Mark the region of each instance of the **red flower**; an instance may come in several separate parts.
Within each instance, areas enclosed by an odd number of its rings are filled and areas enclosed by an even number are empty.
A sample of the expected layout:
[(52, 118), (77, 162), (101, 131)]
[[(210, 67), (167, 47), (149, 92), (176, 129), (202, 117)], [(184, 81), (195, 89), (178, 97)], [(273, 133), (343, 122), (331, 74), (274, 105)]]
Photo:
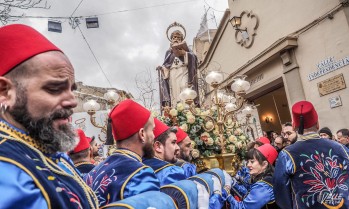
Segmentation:
[(325, 180), (327, 186), (331, 189), (335, 187), (336, 185), (336, 180), (335, 179), (327, 178)]
[(330, 160), (328, 161), (329, 165), (333, 168), (337, 168), (338, 167), (337, 163), (337, 159), (333, 160), (335, 161)]
[(205, 142), (207, 142), (208, 138), (208, 136), (204, 135), (200, 137), (201, 140)]
[(324, 165), (321, 163), (317, 163), (315, 167), (316, 169), (320, 171), (324, 171)]

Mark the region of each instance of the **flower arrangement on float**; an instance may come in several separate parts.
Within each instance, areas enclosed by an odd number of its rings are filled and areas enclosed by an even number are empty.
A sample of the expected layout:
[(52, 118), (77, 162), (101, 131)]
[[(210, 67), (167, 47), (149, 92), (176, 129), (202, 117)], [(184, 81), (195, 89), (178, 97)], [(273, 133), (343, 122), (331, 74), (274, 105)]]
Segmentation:
[[(169, 126), (178, 126), (187, 133), (192, 141), (192, 156), (194, 160), (200, 157), (207, 157), (222, 153), (222, 146), (220, 136), (224, 137), (223, 141), (226, 152), (236, 154), (242, 159), (244, 158), (248, 141), (248, 137), (243, 132), (238, 121), (228, 120), (228, 124), (231, 129), (225, 129), (222, 135), (219, 133), (218, 126), (211, 121), (205, 121), (205, 117), (209, 115), (215, 119), (217, 118), (217, 112), (214, 108), (206, 109), (195, 108), (195, 116), (184, 103), (177, 103), (175, 108), (168, 108), (164, 110), (164, 114), (158, 118)], [(212, 129), (212, 131), (205, 131), (204, 125), (208, 130)], [(213, 130), (213, 126), (215, 126)]]

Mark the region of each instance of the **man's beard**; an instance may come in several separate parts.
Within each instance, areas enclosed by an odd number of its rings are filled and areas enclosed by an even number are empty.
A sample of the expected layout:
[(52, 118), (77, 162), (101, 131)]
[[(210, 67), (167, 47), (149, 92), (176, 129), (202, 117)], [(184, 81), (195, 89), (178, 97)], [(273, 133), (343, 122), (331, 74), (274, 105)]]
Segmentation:
[(93, 157), (95, 157), (100, 156), (99, 151), (98, 149), (97, 151), (93, 152)]
[(180, 153), (179, 158), (187, 162), (190, 162), (192, 159), (191, 153), (188, 154), (190, 155), (186, 155), (180, 148)]
[(61, 118), (67, 118), (72, 115), (73, 111), (72, 109), (64, 109), (58, 110), (52, 113), (49, 117), (43, 118), (35, 119), (31, 117), (27, 107), (27, 98), (26, 91), (19, 84), (17, 87), (17, 95), (16, 102), (14, 106), (8, 110), (12, 117), (19, 123), (27, 130), (29, 136), (35, 140), (37, 144), (46, 145), (43, 147), (47, 148), (49, 153), (63, 152), (67, 152), (73, 150), (77, 143), (75, 132), (71, 124), (60, 125), (56, 131), (53, 127), (53, 120)]
[(146, 142), (142, 149), (144, 154), (143, 157), (148, 159), (153, 158), (155, 154), (153, 149), (153, 145), (152, 143), (148, 143)]

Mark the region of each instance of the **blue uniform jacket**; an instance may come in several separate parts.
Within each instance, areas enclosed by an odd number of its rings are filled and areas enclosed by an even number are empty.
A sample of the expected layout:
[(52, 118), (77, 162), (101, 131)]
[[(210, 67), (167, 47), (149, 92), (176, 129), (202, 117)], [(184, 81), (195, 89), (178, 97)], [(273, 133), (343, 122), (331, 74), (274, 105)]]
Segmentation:
[(87, 209), (92, 208), (96, 209), (98, 207), (97, 198), (89, 187), (83, 182), (69, 157), (65, 153), (45, 154), (34, 147), (36, 146), (34, 140), (28, 136), (25, 132), (16, 128), (4, 121), (0, 119), (0, 209), (27, 209), (74, 208), (78, 209), (83, 208)]
[(160, 182), (160, 186), (163, 186), (169, 184), (174, 183), (178, 181), (186, 179), (186, 177), (184, 173), (184, 170), (180, 167), (167, 162), (157, 158), (149, 158), (151, 159), (146, 159), (143, 161), (145, 165), (147, 165), (151, 167), (154, 171), (157, 177)]
[(100, 207), (110, 203), (148, 191), (159, 191), (160, 189), (159, 181), (155, 175), (153, 169), (143, 164), (140, 156), (130, 150), (124, 149), (117, 149), (114, 153), (83, 177), (86, 182), (96, 194), (99, 201)]
[(235, 200), (233, 196), (228, 196), (227, 201), (230, 205), (230, 209), (260, 209), (264, 207), (265, 205), (269, 204), (274, 203), (275, 199), (273, 190), (273, 186), (268, 182), (261, 180), (251, 185), (251, 188), (248, 194), (244, 197), (242, 201), (239, 201)]
[(193, 164), (180, 159), (174, 164), (177, 166), (181, 167), (184, 171), (186, 178), (188, 178), (197, 174), (196, 170), (196, 166)]
[(349, 159), (348, 150), (342, 145), (334, 141), (326, 139), (320, 139), (318, 135), (314, 133), (300, 137), (306, 140), (299, 141), (285, 148), (280, 153), (276, 162), (274, 177), (274, 187), (277, 204), (283, 209), (296, 209), (314, 208), (318, 209), (333, 208), (349, 208), (349, 180), (348, 176), (349, 170)]

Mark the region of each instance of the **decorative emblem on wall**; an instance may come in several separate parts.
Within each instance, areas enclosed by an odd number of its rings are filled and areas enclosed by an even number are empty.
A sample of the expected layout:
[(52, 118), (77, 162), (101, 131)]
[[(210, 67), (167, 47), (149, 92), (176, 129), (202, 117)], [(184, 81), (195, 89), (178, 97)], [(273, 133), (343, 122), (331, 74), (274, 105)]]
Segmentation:
[(235, 39), (238, 44), (246, 48), (250, 48), (253, 44), (255, 36), (257, 35), (256, 31), (259, 25), (259, 19), (256, 15), (251, 12), (253, 11), (247, 12), (249, 11), (243, 11), (240, 16), (241, 17), (233, 17), (230, 21), (236, 31), (235, 34)]

